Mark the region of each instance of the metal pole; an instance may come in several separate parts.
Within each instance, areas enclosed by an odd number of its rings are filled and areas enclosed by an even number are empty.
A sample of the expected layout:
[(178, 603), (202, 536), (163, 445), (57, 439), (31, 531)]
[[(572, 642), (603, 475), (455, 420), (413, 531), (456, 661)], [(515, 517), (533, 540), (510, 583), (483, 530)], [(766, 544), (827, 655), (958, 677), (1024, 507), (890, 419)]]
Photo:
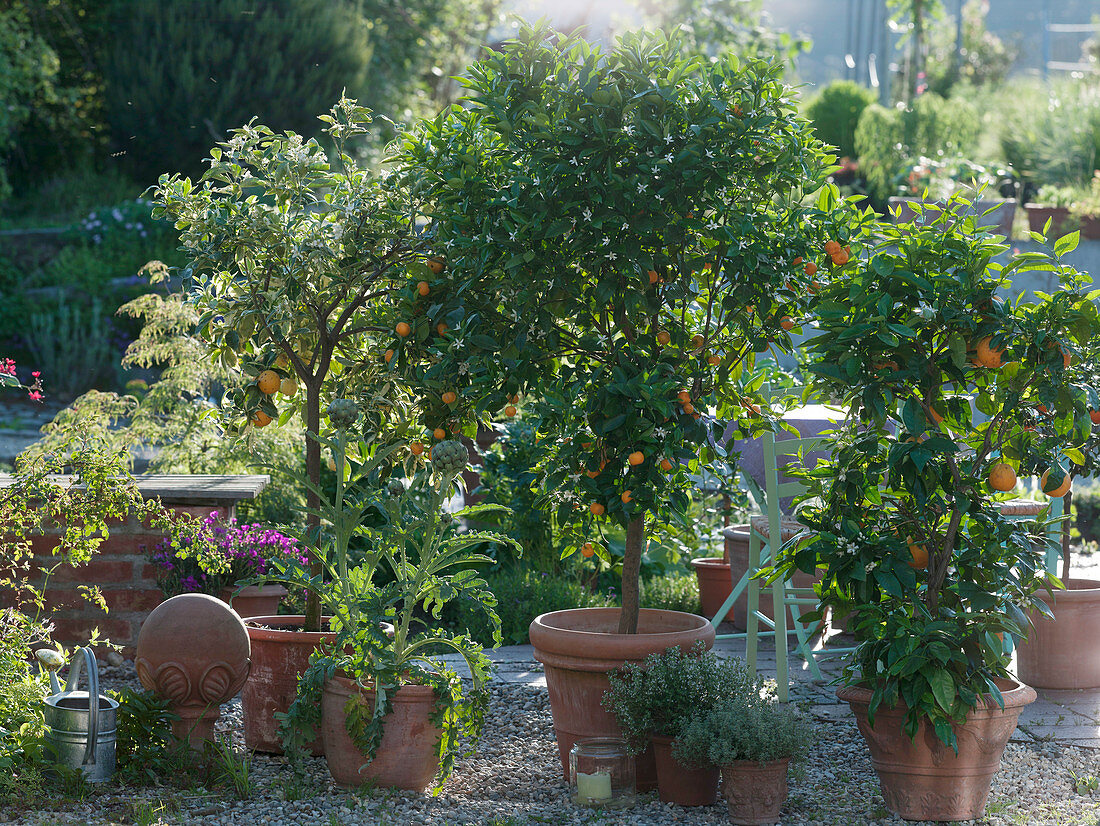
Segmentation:
[(1048, 65), (1051, 59), (1050, 16), (1049, 0), (1042, 0), (1042, 5), (1040, 14), (1041, 30), (1041, 49), (1042, 53), (1041, 58), (1041, 74), (1044, 80), (1048, 79)]

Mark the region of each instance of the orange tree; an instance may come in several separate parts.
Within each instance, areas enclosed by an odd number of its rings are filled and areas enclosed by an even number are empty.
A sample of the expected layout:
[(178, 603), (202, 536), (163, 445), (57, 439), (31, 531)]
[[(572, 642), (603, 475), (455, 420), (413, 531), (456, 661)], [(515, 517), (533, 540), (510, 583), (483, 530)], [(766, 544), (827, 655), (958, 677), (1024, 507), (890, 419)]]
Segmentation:
[[(332, 159), (316, 141), (292, 133), (276, 134), (266, 127), (250, 123), (212, 151), (209, 168), (197, 184), (179, 176), (162, 176), (155, 190), (156, 215), (173, 219), (190, 260), (187, 270), (189, 297), (199, 311), (198, 333), (208, 345), (208, 354), (230, 369), (236, 380), (227, 390), (224, 406), (229, 432), (247, 437), (250, 430), (301, 415), (310, 438), (306, 442), (307, 533), (311, 547), (320, 547), (319, 495), (322, 410), (328, 398), (359, 397), (364, 415), (359, 431), (365, 442), (375, 441), (386, 426), (400, 434), (402, 396), (370, 348), (371, 337), (391, 329), (386, 317), (390, 296), (407, 281), (407, 267), (429, 272), (420, 257), (422, 242), (415, 228), (415, 210), (405, 191), (358, 166), (345, 150), (349, 140), (368, 131), (370, 113), (346, 98), (321, 118), (335, 149)], [(306, 607), (306, 629), (319, 628), (320, 604), (311, 592)], [(315, 553), (312, 563), (313, 576), (321, 576), (322, 567)], [(358, 441), (350, 451), (357, 457)]]
[[(1002, 516), (997, 499), (1008, 497), (1017, 472), (1048, 471), (1044, 489), (1055, 494), (1066, 472), (1058, 464), (1077, 452), (1090, 436), (1089, 399), (1096, 396), (1072, 369), (1074, 357), (1100, 333), (1093, 297), (1081, 291), (1088, 279), (1059, 258), (1074, 246), (1073, 238), (1060, 240), (1052, 253), (1018, 254), (1003, 268), (993, 259), (1008, 249), (961, 214), (962, 200), (953, 196), (946, 211), (927, 226), (877, 224), (877, 244), (844, 281), (833, 281), (813, 302), (821, 332), (811, 343), (816, 384), (849, 404), (849, 416), (832, 438), (832, 460), (808, 472), (813, 499), (801, 510), (801, 520), (816, 532), (781, 559), (782, 571), (824, 569), (820, 601), (842, 615), (851, 612), (858, 648), (845, 677), (874, 691), (870, 710), (902, 700), (909, 707), (905, 730), (913, 737), (921, 718), (928, 718), (945, 744), (956, 744), (951, 722), (963, 720), (984, 693), (1000, 698), (994, 679), (1008, 676), (1001, 634), (1027, 635), (1026, 607), (1040, 605), (1033, 592), (1045, 583), (1041, 554), (1042, 534)], [(1040, 272), (1060, 288), (1008, 303), (995, 294), (1013, 275)]]
[[(729, 474), (722, 435), (728, 421), (741, 420), (746, 430), (766, 425), (743, 387), (755, 352), (791, 345), (788, 331), (800, 323), (802, 297), (848, 257), (846, 229), (836, 230), (835, 190), (826, 189), (813, 207), (801, 203), (824, 183), (829, 156), (795, 112), (778, 63), (686, 57), (674, 36), (630, 34), (606, 53), (580, 40), (535, 27), (470, 68), (467, 103), (421, 125), (406, 137), (396, 159), (400, 173), (427, 201), (434, 274), (407, 289), (392, 346), (391, 369), (401, 370), (423, 389), (426, 428), (438, 438), (500, 412), (513, 416), (521, 399), (538, 423), (547, 493), (569, 535), (565, 555), (581, 550), (611, 560), (601, 530), (612, 523), (625, 529), (621, 633), (637, 631), (639, 567), (648, 530), (686, 514), (693, 477), (705, 468)], [(828, 238), (837, 264), (822, 252)]]

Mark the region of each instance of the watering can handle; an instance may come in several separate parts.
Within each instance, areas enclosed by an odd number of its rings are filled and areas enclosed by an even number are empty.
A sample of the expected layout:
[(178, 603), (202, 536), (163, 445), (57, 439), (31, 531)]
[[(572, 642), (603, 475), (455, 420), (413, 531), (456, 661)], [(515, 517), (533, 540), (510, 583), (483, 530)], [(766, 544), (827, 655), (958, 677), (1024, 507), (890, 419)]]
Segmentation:
[[(99, 718), (99, 690), (98, 667), (93, 651), (90, 647), (86, 646), (78, 650), (83, 654), (83, 663), (87, 672), (88, 682), (89, 722), (88, 739), (82, 765), (94, 765), (96, 761), (96, 747), (98, 738)], [(66, 685), (66, 692), (72, 692), (77, 686), (81, 671), (82, 660), (74, 657)]]

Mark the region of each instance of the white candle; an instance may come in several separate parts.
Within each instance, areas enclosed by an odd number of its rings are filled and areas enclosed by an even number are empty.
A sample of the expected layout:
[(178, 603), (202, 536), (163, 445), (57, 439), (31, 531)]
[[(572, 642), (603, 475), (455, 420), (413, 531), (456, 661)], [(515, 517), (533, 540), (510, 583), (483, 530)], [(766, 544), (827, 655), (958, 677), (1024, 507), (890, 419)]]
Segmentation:
[(612, 796), (610, 772), (597, 772), (593, 774), (587, 774), (577, 771), (577, 795), (581, 802), (605, 800), (610, 800)]

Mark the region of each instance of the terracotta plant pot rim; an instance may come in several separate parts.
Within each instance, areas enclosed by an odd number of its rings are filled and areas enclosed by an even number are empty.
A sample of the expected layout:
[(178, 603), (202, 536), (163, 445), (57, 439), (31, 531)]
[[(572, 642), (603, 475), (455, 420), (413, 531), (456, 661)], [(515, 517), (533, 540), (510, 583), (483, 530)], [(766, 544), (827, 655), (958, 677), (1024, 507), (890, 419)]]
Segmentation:
[[(306, 643), (335, 638), (335, 633), (327, 630), (318, 632), (301, 630), (305, 622), (305, 615), (268, 615), (249, 617), (245, 622), (246, 629), (251, 639), (292, 643)], [(330, 617), (323, 617), (321, 622), (326, 625)]]
[(1062, 581), (1066, 589), (1057, 589), (1053, 591), (1053, 597), (1044, 589), (1037, 591), (1036, 595), (1050, 606), (1055, 601), (1060, 602), (1089, 601), (1096, 600), (1100, 594), (1100, 580), (1077, 578), (1068, 578)]
[(236, 587), (234, 586), (228, 586), (222, 589), (223, 594), (227, 592), (233, 596), (246, 595), (257, 595), (266, 596), (278, 594), (283, 595), (288, 593), (286, 588), (280, 584), (276, 583), (265, 585), (252, 585)]
[(546, 613), (534, 618), (529, 629), (530, 642), (536, 650), (536, 658), (545, 663), (564, 657), (575, 670), (605, 671), (607, 661), (643, 660), (651, 653), (675, 646), (689, 647), (698, 639), (713, 642), (715, 632), (706, 618), (683, 612), (655, 609), (640, 609), (637, 634), (622, 634), (601, 629), (617, 628), (621, 608), (616, 607), (568, 609)]
[[(390, 697), (391, 702), (398, 703), (414, 703), (421, 702), (427, 697), (431, 697), (434, 701), (435, 691), (432, 686), (412, 683), (404, 683)], [(374, 690), (369, 688), (359, 689), (352, 678), (340, 674), (336, 674), (326, 681), (326, 690), (338, 695), (350, 697), (354, 693), (361, 695), (369, 694), (374, 695)]]
[[(1005, 709), (1027, 706), (1037, 698), (1037, 692), (1031, 687), (1015, 680), (1007, 679), (1000, 679), (995, 681), (1001, 691)], [(869, 706), (873, 691), (857, 684), (838, 688), (835, 695), (843, 702), (865, 706)], [(986, 694), (982, 696), (975, 710), (990, 709), (1000, 710), (1000, 706), (991, 695)], [(900, 699), (898, 705), (891, 707), (881, 706), (880, 709), (895, 712), (902, 712), (908, 707)]]
[(698, 558), (691, 560), (691, 565), (697, 569), (729, 569), (731, 564), (722, 557), (715, 557), (711, 558)]

